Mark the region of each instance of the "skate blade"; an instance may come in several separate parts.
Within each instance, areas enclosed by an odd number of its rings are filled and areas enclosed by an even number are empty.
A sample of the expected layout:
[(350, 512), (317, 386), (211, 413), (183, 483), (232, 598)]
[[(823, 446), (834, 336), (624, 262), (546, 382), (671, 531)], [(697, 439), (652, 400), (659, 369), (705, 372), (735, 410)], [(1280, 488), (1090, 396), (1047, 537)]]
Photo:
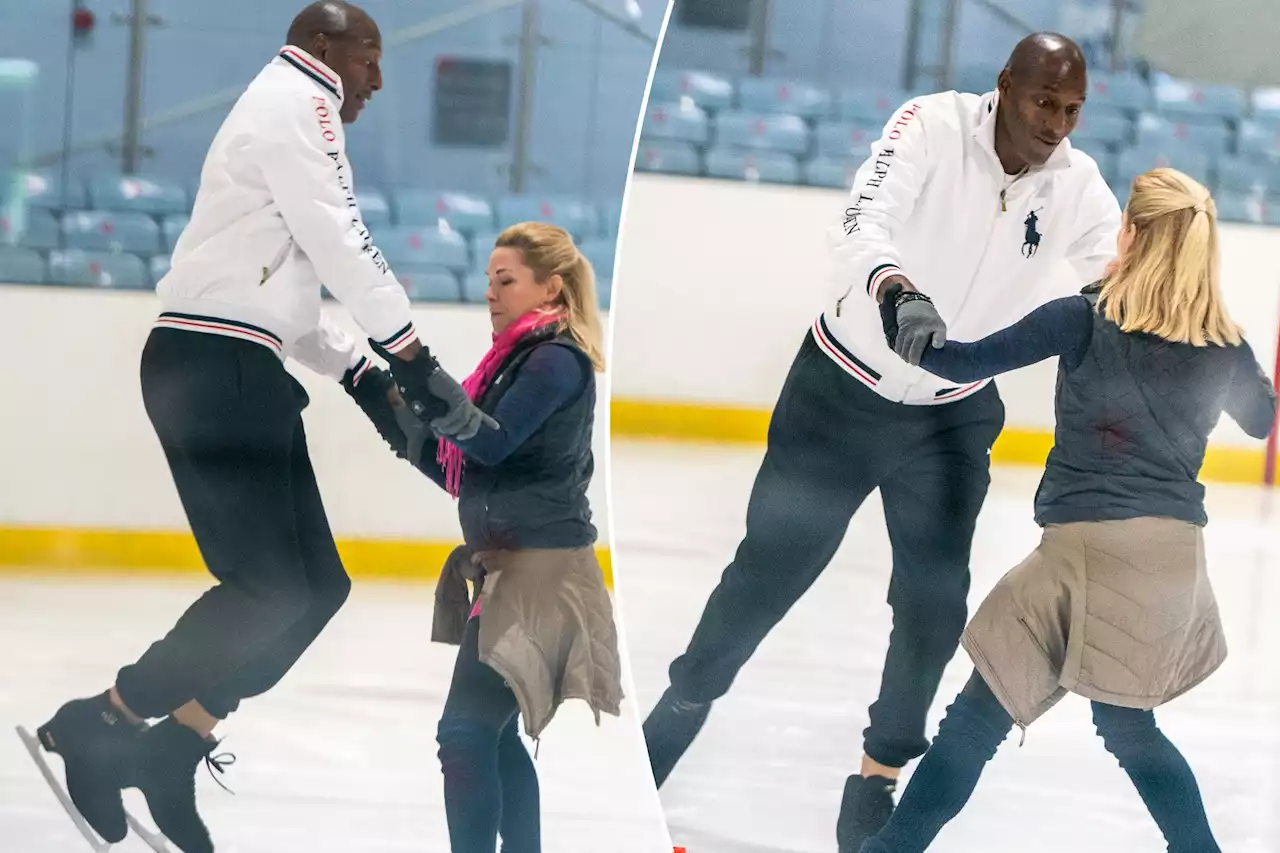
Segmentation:
[(166, 838), (158, 832), (150, 830), (144, 825), (130, 812), (126, 808), (126, 818), (128, 825), (150, 848), (158, 853), (176, 853), (173, 849), (167, 846)]
[(107, 853), (111, 848), (111, 844), (100, 839), (81, 815), (46, 761), (42, 753), (42, 747), (37, 739), (23, 726), (17, 726), (16, 731), (33, 760), (39, 768), (47, 783), (77, 828), (96, 853)]

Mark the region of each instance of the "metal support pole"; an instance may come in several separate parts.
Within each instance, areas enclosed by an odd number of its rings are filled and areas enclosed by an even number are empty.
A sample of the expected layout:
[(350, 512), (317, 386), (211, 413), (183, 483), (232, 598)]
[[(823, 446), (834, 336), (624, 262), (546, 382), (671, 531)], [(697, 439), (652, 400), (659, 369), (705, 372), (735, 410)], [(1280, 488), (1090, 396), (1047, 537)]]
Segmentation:
[(1113, 0), (1112, 7), (1111, 34), (1110, 67), (1110, 72), (1114, 74), (1120, 72), (1121, 58), (1121, 45), (1123, 17), (1126, 0)]
[(920, 32), (922, 24), (923, 6), (924, 0), (911, 0), (911, 4), (908, 17), (903, 74), (903, 89), (909, 91), (914, 91), (917, 86), (920, 64), (919, 60), (920, 42)]
[(941, 71), (940, 88), (944, 90), (950, 89), (953, 85), (954, 79), (954, 64), (955, 40), (958, 28), (960, 0), (945, 0), (945, 11), (942, 24), (940, 53), (941, 57)]
[(149, 22), (148, 0), (132, 0), (132, 9), (130, 21), (130, 49), (122, 153), (122, 168), (124, 175), (136, 174), (138, 170), (142, 115), (142, 96), (146, 30)]
[(522, 23), (519, 45), (520, 67), (520, 89), (518, 95), (516, 122), (516, 134), (510, 178), (510, 189), (513, 194), (524, 193), (529, 162), (529, 151), (533, 117), (533, 100), (537, 63), (537, 52), (540, 40), (538, 0), (525, 0), (522, 15)]
[(765, 65), (769, 50), (769, 32), (771, 8), (771, 0), (755, 0), (752, 6), (753, 16), (750, 31), (750, 44), (748, 49), (749, 65), (748, 71), (751, 76), (763, 76), (765, 69)]

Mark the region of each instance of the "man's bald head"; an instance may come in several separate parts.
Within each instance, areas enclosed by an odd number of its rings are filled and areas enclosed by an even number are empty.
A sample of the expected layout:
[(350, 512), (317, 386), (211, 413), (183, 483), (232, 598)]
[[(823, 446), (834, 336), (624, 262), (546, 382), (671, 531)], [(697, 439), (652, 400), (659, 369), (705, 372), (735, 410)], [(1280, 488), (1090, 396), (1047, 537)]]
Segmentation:
[(363, 37), (370, 32), (377, 33), (376, 25), (364, 10), (345, 0), (320, 0), (304, 8), (294, 19), (287, 34), (288, 43), (308, 49), (317, 36), (344, 37), (350, 36)]
[(309, 53), (338, 75), (342, 82), (343, 100), (339, 113), (344, 123), (354, 122), (365, 104), (382, 85), (380, 62), (382, 53), (381, 34), (375, 22), (363, 9), (345, 0), (320, 0), (303, 9), (295, 18), (287, 34), (288, 43)]
[(1071, 39), (1056, 33), (1035, 33), (1025, 38), (1016, 45), (998, 79), (999, 102), (996, 131), (996, 147), (998, 155), (1010, 174), (1028, 166), (1037, 167), (1045, 164), (1058, 146), (1074, 129), (1087, 94), (1086, 64), (1081, 50)]
[(1062, 73), (1072, 71), (1084, 74), (1085, 60), (1082, 52), (1077, 44), (1065, 36), (1055, 33), (1042, 32), (1027, 36), (1015, 46), (1006, 64), (1006, 68), (1014, 78), (1024, 78), (1048, 72)]

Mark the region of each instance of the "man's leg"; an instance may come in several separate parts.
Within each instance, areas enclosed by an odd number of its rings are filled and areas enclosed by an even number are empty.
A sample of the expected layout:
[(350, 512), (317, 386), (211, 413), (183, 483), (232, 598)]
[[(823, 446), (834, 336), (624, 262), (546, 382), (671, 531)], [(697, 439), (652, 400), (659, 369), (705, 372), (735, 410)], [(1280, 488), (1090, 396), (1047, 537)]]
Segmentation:
[(915, 412), (917, 423), (905, 428), (902, 464), (880, 484), (887, 525), (894, 554), (888, 600), (893, 612), (893, 622), (879, 696), (870, 708), (870, 723), (864, 732), (864, 772), (847, 780), (837, 833), (842, 853), (853, 850), (888, 819), (892, 809), (892, 788), (901, 767), (927, 750), (926, 718), (945, 668), (955, 654), (966, 620), (970, 552), (976, 521), (989, 487), (989, 450), (1003, 425), (1003, 407), (992, 385), (968, 400)]
[(216, 717), (224, 719), (237, 709), (241, 700), (263, 694), (274, 687), (295, 664), (346, 601), (352, 584), (339, 556), (327, 518), (310, 459), (303, 424), (298, 421), (292, 451), (291, 481), (293, 489), (294, 518), (309, 595), (306, 612), (267, 648), (224, 683), (197, 697), (200, 705)]
[(670, 667), (670, 687), (643, 724), (655, 781), (660, 787), (701, 728), (712, 702), (727, 692), (736, 675), (766, 636), (818, 577), (840, 545), (853, 514), (874, 487), (882, 464), (885, 436), (893, 430), (886, 416), (892, 406), (843, 372), (807, 337), (783, 388), (770, 425), (766, 455), (754, 484), (748, 507), (745, 536), (709, 600), (687, 649)]

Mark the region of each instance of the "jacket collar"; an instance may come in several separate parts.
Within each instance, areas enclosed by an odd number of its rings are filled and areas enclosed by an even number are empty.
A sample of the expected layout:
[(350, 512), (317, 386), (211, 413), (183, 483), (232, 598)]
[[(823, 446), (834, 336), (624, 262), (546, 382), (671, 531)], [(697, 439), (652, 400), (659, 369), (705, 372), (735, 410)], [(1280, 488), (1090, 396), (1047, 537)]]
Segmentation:
[[(980, 114), (973, 135), (999, 166), (999, 161), (995, 147), (995, 132), (999, 91), (994, 90), (981, 97), (979, 105)], [(1065, 138), (1057, 147), (1043, 166), (1029, 170), (1028, 174), (1050, 172), (1071, 167), (1070, 140)]]
[(286, 45), (280, 50), (276, 61), (284, 63), (292, 67), (332, 94), (341, 106), (344, 99), (341, 79), (333, 70), (307, 52), (293, 45)]

